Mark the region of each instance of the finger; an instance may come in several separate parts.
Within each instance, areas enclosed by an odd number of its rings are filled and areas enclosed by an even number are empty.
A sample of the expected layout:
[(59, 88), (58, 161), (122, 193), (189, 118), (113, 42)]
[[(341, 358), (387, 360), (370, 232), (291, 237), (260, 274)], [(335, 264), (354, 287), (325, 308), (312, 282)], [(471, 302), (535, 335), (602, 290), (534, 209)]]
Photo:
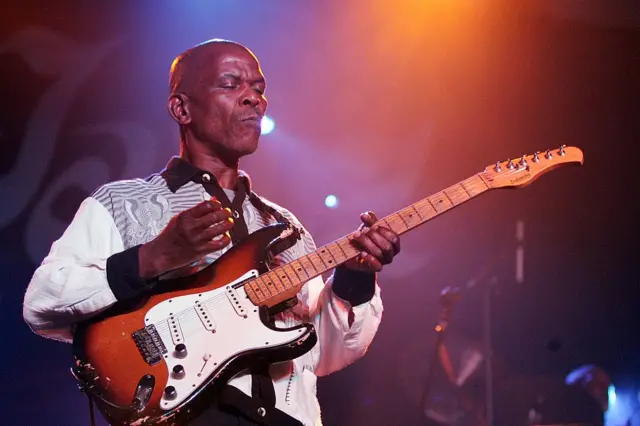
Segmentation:
[(217, 251), (225, 247), (231, 243), (231, 237), (227, 234), (222, 234), (218, 239), (208, 241), (204, 246), (203, 254), (206, 254)]
[(400, 251), (401, 248), (400, 243), (400, 239), (398, 235), (394, 232), (384, 227), (378, 227), (374, 229), (379, 233), (389, 242), (390, 242), (393, 247), (393, 252), (396, 256)]
[(367, 212), (360, 214), (360, 218), (364, 225), (370, 227), (374, 225), (377, 220), (376, 214), (371, 211), (367, 211)]
[(227, 208), (211, 212), (194, 220), (194, 229), (201, 230), (208, 228), (213, 225), (220, 222), (230, 221), (233, 225), (234, 221), (232, 217), (231, 210)]
[(370, 228), (365, 227), (362, 231), (358, 231), (354, 236), (354, 242), (363, 250), (379, 259), (382, 259), (383, 253), (381, 249), (368, 235)]
[(198, 218), (203, 216), (211, 212), (217, 211), (222, 209), (222, 205), (217, 199), (213, 198), (201, 202), (195, 206), (182, 213), (193, 218)]
[(383, 265), (380, 261), (370, 254), (365, 252), (361, 252), (359, 256), (360, 261), (361, 265), (365, 266), (370, 270), (375, 272), (379, 272), (383, 269)]
[(234, 224), (231, 217), (224, 221), (216, 223), (203, 230), (199, 235), (199, 241), (209, 241), (219, 236), (228, 232), (233, 228)]
[(371, 229), (367, 234), (367, 235), (381, 251), (381, 256), (377, 256), (380, 261), (384, 264), (388, 264), (392, 261), (395, 254), (395, 250), (393, 244), (383, 236), (379, 231)]

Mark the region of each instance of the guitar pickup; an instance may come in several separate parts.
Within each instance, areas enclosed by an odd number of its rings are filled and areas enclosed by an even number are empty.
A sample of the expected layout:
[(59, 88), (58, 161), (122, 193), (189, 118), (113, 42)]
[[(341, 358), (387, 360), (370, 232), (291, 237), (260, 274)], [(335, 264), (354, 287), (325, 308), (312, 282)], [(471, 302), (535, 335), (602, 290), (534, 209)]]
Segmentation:
[(247, 316), (246, 310), (240, 300), (240, 297), (235, 289), (231, 286), (226, 286), (226, 295), (229, 301), (238, 315), (246, 318)]
[(205, 301), (205, 305), (199, 301), (195, 301), (195, 309), (203, 325), (207, 331), (214, 332), (216, 331), (216, 323), (208, 309)]

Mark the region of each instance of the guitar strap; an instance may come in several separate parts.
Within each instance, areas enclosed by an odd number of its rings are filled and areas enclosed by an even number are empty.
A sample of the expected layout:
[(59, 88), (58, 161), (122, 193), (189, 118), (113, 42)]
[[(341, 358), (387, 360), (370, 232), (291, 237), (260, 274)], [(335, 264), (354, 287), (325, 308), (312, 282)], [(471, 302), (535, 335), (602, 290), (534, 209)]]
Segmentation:
[[(254, 420), (266, 425), (299, 426), (300, 422), (275, 408), (276, 397), (272, 379), (269, 374), (269, 364), (265, 362), (260, 362), (253, 365), (250, 369), (252, 384), (252, 399), (240, 391), (236, 392), (232, 386), (226, 386), (221, 396), (223, 402), (236, 408)], [(248, 236), (248, 228), (243, 213), (242, 205), (247, 196), (247, 189), (245, 180), (239, 179), (234, 198), (232, 202), (213, 176), (208, 182), (198, 175), (196, 182), (202, 183), (206, 191), (220, 202), (224, 208), (230, 208), (235, 222), (234, 226), (229, 232), (234, 245), (238, 243), (244, 238)], [(256, 209), (272, 216), (278, 221), (291, 226), (290, 222), (281, 214), (271, 207), (265, 204), (253, 191), (249, 191), (248, 198)]]

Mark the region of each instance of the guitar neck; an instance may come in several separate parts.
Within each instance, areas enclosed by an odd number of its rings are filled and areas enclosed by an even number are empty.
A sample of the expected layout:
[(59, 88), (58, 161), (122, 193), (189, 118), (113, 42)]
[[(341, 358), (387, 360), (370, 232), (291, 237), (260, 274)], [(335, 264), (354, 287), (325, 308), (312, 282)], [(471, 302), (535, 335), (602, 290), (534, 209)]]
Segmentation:
[[(357, 256), (360, 251), (351, 243), (353, 232), (289, 263), (278, 267), (260, 276), (245, 283), (244, 288), (250, 300), (256, 305), (263, 305), (272, 306), (295, 295), (305, 282), (315, 277), (323, 274)], [(403, 234), (490, 189), (479, 173), (471, 177), (423, 199), (407, 207), (378, 220), (374, 228), (378, 226), (386, 227), (399, 234)]]

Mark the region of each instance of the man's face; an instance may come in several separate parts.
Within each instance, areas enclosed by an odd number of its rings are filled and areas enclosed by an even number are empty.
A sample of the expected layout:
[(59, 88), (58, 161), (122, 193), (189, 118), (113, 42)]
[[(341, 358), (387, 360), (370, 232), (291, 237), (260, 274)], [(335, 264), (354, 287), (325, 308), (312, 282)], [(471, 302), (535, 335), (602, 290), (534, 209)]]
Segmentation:
[(238, 158), (254, 152), (257, 148), (261, 127), (261, 120), (266, 111), (267, 101), (264, 95), (265, 87), (265, 80), (258, 62), (250, 52), (238, 46), (221, 46), (216, 48), (215, 53), (205, 58), (194, 93), (188, 93), (191, 109), (191, 130), (196, 138), (219, 154), (228, 155)]

